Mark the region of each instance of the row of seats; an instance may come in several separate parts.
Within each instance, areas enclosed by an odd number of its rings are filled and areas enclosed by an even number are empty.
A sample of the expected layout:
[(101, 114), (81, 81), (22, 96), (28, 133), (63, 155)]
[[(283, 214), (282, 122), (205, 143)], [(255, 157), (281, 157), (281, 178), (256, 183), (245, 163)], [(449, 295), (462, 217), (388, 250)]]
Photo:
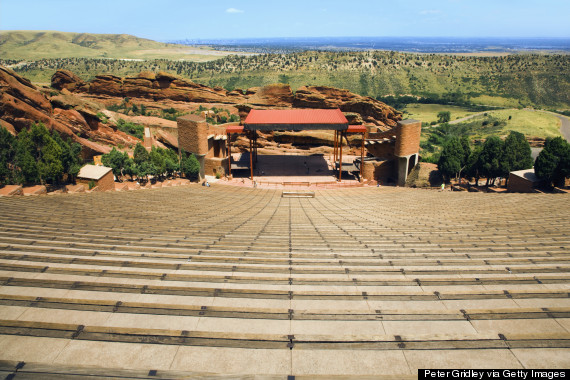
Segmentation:
[(115, 192), (0, 199), (0, 373), (23, 377), (39, 372), (71, 376), (89, 371), (98, 375), (137, 378), (186, 375), (209, 376), (261, 375), (278, 378), (288, 377), (373, 376), (381, 378), (415, 378), (418, 368), (551, 368), (567, 366), (570, 349), (570, 199), (566, 195), (457, 193), (392, 187), (364, 187), (315, 191), (315, 198), (284, 198), (280, 189), (257, 189), (214, 184), (210, 188), (197, 185), (132, 192)]

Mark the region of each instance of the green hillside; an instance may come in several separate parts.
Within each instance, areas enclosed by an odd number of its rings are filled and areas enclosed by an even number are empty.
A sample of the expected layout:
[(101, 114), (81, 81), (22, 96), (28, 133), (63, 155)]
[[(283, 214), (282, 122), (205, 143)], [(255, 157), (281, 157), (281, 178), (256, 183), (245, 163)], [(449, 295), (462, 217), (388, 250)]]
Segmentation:
[[(293, 89), (307, 85), (324, 85), (347, 89), (358, 94), (379, 97), (390, 95), (409, 95), (432, 99), (433, 103), (478, 104), (503, 107), (516, 107), (535, 106), (560, 109), (570, 109), (570, 55), (558, 54), (533, 54), (525, 53), (496, 56), (472, 56), (404, 53), (383, 51), (349, 52), (299, 52), (287, 54), (231, 55), (227, 52), (200, 49), (199, 54), (221, 54), (225, 57), (211, 55), (193, 61), (174, 58), (183, 48), (195, 52), (197, 48), (178, 45), (169, 45), (125, 35), (95, 35), (47, 32), (38, 33), (30, 40), (29, 34), (12, 32), (0, 42), (0, 64), (7, 65), (34, 82), (47, 83), (57, 68), (66, 68), (88, 80), (99, 74), (108, 73), (120, 76), (134, 75), (146, 70), (155, 71), (163, 70), (208, 86), (220, 86), (230, 90), (260, 86), (279, 82), (290, 84)], [(29, 54), (26, 58), (16, 58), (16, 52), (6, 47), (18, 45)], [(152, 58), (157, 56), (162, 59), (131, 60), (138, 57)], [(106, 59), (90, 58), (105, 53)], [(79, 58), (79, 51), (86, 52), (84, 58)], [(208, 62), (197, 62), (207, 57)], [(183, 54), (185, 58), (190, 58), (190, 54)]]
[(125, 34), (103, 34), (71, 33), (52, 31), (0, 31), (0, 56), (7, 60), (24, 60), (31, 61), (43, 59), (79, 57), (84, 58), (149, 59), (165, 58), (170, 59), (187, 59), (200, 61), (215, 59), (230, 53), (216, 52), (207, 48), (200, 48), (181, 45), (162, 43)]

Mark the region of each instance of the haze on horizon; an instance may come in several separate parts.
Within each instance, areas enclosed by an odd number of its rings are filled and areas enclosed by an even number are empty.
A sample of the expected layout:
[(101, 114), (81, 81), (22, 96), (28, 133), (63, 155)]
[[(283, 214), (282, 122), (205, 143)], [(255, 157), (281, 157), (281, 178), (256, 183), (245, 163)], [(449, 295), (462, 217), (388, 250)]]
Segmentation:
[(164, 0), (160, 2), (144, 0), (0, 0), (0, 30), (53, 30), (67, 32), (117, 34), (128, 34), (160, 41), (187, 39), (217, 39), (298, 37), (354, 37), (377, 36), (395, 37), (402, 36), (429, 37), (570, 37), (570, 28), (566, 17), (570, 14), (570, 2), (566, 0), (546, 0), (539, 2), (532, 0), (417, 0), (396, 1), (374, 0), (345, 0), (268, 2), (264, 0), (231, 0), (209, 1)]

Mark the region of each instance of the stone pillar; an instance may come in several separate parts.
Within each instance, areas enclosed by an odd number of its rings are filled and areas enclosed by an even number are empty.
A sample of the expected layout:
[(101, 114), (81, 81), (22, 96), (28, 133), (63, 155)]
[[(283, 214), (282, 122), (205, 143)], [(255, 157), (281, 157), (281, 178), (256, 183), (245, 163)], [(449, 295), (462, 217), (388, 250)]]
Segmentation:
[(182, 149), (187, 153), (191, 153), (195, 155), (200, 165), (200, 180), (205, 179), (205, 174), (204, 159), (208, 152), (208, 125), (205, 120), (205, 119), (199, 116), (190, 114), (177, 118), (178, 132), (178, 145), (180, 150)]
[(406, 178), (407, 180), (408, 169), (408, 165), (409, 157), (397, 157), (397, 185), (400, 186), (405, 186)]
[(397, 186), (405, 186), (407, 176), (411, 170), (409, 167), (412, 156), (414, 165), (417, 163), (421, 130), (421, 122), (417, 120), (408, 119), (398, 122), (396, 129), (396, 139), (394, 151), (397, 161)]
[(178, 129), (178, 141), (179, 147), (187, 152), (193, 153), (197, 155), (206, 155), (208, 152), (208, 126), (204, 118), (194, 115), (185, 115), (177, 119)]

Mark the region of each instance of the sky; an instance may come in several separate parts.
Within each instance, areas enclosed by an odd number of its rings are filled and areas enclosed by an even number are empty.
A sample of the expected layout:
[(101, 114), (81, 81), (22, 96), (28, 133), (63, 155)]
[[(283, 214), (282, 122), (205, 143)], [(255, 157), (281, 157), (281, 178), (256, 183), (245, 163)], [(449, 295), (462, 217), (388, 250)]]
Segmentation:
[(570, 0), (325, 0), (287, 0), (283, 1), (261, 0), (0, 0), (0, 30), (54, 30), (66, 32), (125, 34), (162, 41), (189, 39), (222, 39), (245, 38), (375, 36), (455, 37), (570, 37)]

